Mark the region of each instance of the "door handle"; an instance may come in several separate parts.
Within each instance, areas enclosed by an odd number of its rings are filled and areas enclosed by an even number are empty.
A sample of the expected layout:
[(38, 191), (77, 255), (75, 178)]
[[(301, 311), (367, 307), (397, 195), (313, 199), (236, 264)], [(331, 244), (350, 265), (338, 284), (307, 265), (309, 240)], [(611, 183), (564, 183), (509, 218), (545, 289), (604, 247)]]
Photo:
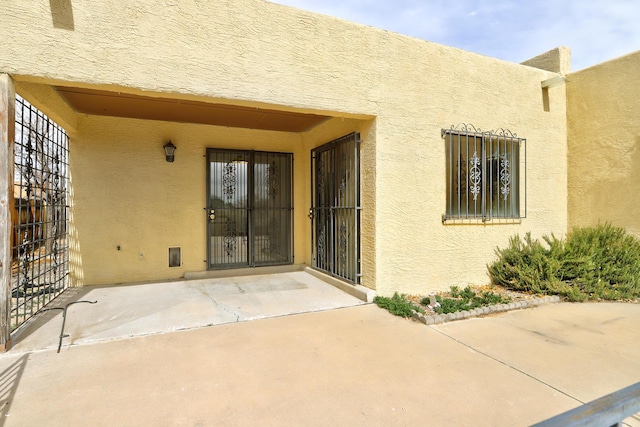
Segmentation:
[(308, 215), (309, 219), (313, 220), (314, 219), (314, 215), (313, 208), (310, 208), (309, 211)]
[(216, 216), (215, 213), (215, 209), (209, 209), (209, 218), (211, 221), (215, 220)]

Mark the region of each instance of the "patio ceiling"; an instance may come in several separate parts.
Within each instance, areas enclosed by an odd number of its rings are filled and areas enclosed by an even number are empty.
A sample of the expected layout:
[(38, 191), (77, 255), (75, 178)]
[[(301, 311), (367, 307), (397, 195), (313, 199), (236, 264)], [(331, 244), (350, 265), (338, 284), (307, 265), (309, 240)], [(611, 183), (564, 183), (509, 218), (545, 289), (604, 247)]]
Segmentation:
[(60, 95), (76, 112), (86, 114), (178, 122), (203, 124), (230, 127), (291, 132), (305, 132), (327, 120), (328, 116), (249, 107), (165, 98), (158, 98), (92, 89), (56, 86), (55, 89)]

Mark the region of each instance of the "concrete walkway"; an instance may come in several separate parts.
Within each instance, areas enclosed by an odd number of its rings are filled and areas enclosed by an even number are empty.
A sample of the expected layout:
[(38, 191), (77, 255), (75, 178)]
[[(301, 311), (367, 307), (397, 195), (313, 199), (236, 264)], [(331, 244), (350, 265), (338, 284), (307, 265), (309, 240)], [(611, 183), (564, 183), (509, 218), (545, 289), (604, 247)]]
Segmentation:
[[(15, 426), (347, 426), (527, 426), (640, 380), (640, 304), (569, 304), (563, 303), (430, 327), (393, 316), (373, 304), (164, 333), (83, 344), (65, 346), (59, 355), (52, 349), (25, 353), (17, 347), (0, 357), (1, 387), (0, 425)], [(640, 425), (640, 419), (629, 419), (629, 425)]]

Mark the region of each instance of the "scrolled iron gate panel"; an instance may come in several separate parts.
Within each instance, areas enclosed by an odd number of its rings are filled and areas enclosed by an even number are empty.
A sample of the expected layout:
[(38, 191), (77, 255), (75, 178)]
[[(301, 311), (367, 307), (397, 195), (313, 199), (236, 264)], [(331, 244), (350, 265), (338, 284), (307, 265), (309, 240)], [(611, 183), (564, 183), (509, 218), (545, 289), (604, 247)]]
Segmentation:
[(360, 283), (360, 209), (359, 145), (360, 141), (358, 133), (352, 133), (315, 149), (312, 152), (312, 182), (313, 204), (310, 211), (312, 221), (313, 267), (352, 283)]
[(208, 208), (208, 263), (210, 269), (287, 264), (293, 262), (292, 249), (292, 155), (288, 153), (280, 153), (245, 151), (217, 150), (209, 149), (208, 154), (209, 193)]
[(292, 166), (292, 154), (255, 152), (253, 158), (253, 225), (252, 230), (253, 248), (253, 262), (257, 265), (287, 264), (293, 262), (292, 251)]
[(11, 331), (18, 327), (68, 287), (68, 152), (68, 136), (62, 128), (20, 96), (16, 94), (14, 173), (14, 209), (12, 220), (13, 253), (11, 286), (12, 294), (11, 317)]
[(208, 151), (209, 176), (209, 258), (209, 267), (224, 266), (229, 267), (248, 265), (248, 229), (249, 195), (248, 181), (249, 177), (249, 154), (245, 152), (223, 151)]

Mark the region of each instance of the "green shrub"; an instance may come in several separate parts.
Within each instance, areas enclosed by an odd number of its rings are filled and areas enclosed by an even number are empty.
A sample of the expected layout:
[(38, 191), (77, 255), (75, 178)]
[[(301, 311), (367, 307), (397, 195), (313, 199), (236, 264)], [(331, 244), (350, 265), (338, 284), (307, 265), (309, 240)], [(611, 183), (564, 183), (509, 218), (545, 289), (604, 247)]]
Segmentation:
[(379, 296), (374, 297), (373, 302), (382, 308), (387, 309), (391, 313), (395, 315), (407, 318), (412, 317), (414, 312), (419, 312), (424, 313), (423, 309), (413, 304), (406, 299), (404, 294), (400, 295), (396, 292), (391, 298), (387, 297)]
[[(440, 306), (433, 309), (437, 314), (444, 314), (462, 311), (471, 310), (479, 307), (496, 304), (509, 302), (510, 298), (506, 298), (494, 293), (485, 291), (479, 295), (468, 286), (461, 290), (456, 286), (451, 286), (449, 293), (450, 297), (446, 297), (436, 296), (436, 299)], [(421, 300), (421, 304), (430, 305), (430, 297), (426, 297)]]
[(512, 237), (507, 248), (495, 250), (498, 258), (488, 269), (492, 283), (516, 290), (533, 292), (539, 294), (554, 294), (561, 295), (572, 301), (580, 301), (597, 299), (616, 300), (640, 297), (640, 240), (626, 234), (625, 230), (607, 223), (596, 227), (577, 228), (567, 235), (566, 240), (561, 240), (552, 235), (543, 237), (545, 245), (531, 238), (529, 233), (522, 239), (518, 236)]

